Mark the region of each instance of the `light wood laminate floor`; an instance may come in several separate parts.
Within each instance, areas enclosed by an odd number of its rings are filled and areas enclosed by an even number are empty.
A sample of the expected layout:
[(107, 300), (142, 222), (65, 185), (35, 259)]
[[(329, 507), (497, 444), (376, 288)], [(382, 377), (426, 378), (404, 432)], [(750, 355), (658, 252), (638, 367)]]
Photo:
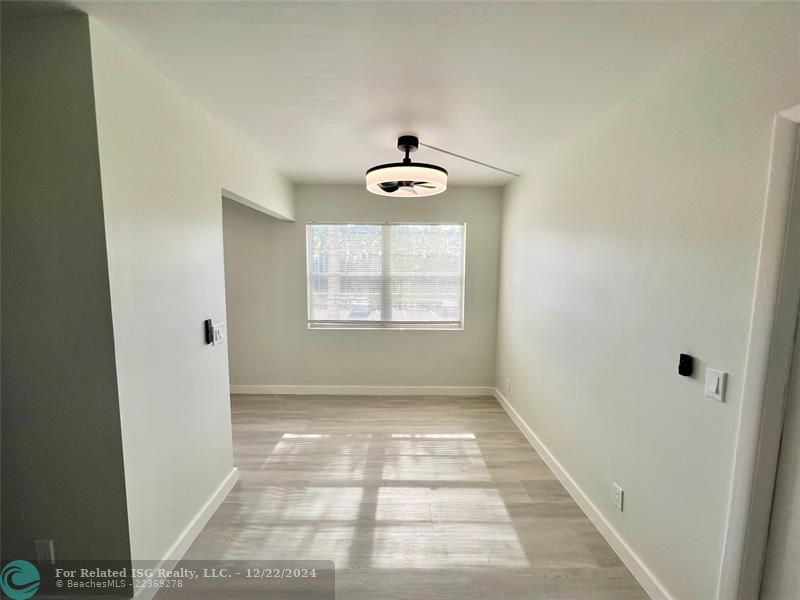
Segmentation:
[(240, 480), (189, 550), (186, 559), (319, 559), (336, 561), (336, 600), (449, 599), (646, 600), (646, 594), (493, 398), (422, 397), (233, 396), (232, 405), (235, 463), (240, 470)]

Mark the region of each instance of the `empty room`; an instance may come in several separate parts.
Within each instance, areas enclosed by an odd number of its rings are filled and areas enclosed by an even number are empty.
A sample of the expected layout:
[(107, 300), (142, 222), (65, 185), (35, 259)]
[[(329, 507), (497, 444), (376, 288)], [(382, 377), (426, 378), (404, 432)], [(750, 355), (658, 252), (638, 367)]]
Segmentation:
[(800, 2), (89, 0), (58, 2), (0, 0), (0, 222), (0, 595), (11, 599), (64, 598), (339, 600), (798, 600), (800, 591)]

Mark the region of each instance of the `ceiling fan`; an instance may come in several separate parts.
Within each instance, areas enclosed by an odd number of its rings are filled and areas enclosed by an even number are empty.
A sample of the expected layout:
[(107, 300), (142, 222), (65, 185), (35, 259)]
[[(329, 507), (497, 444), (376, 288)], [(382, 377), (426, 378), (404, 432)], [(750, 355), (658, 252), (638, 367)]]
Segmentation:
[(409, 155), (418, 150), (420, 145), (425, 147), (514, 176), (518, 174), (439, 148), (425, 144), (421, 144), (416, 136), (410, 135), (403, 135), (398, 138), (397, 148), (406, 154), (402, 162), (379, 165), (366, 170), (366, 186), (369, 191), (375, 194), (396, 197), (419, 197), (435, 195), (444, 192), (447, 188), (448, 173), (446, 169), (436, 165), (412, 162)]

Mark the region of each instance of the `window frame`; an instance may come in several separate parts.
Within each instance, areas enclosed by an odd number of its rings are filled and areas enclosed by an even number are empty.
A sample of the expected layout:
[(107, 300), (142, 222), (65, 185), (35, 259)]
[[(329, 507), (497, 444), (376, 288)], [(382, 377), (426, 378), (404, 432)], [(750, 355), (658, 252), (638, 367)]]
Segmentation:
[[(433, 221), (306, 221), (305, 228), (306, 275), (305, 281), (306, 297), (306, 313), (307, 329), (314, 331), (460, 331), (465, 330), (467, 267), (467, 223), (456, 221), (437, 222)], [(456, 321), (437, 322), (433, 321), (407, 322), (353, 320), (311, 320), (312, 311), (311, 285), (312, 267), (311, 234), (313, 225), (362, 225), (385, 226), (419, 225), (440, 226), (453, 225), (462, 227), (461, 293), (460, 320)]]

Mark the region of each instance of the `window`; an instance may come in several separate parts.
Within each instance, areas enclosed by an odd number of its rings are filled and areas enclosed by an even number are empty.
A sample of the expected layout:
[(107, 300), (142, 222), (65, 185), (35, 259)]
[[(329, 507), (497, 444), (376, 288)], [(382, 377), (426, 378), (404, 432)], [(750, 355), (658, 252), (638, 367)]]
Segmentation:
[(463, 313), (465, 246), (465, 224), (307, 224), (308, 300), (308, 323), (310, 328), (463, 329)]

